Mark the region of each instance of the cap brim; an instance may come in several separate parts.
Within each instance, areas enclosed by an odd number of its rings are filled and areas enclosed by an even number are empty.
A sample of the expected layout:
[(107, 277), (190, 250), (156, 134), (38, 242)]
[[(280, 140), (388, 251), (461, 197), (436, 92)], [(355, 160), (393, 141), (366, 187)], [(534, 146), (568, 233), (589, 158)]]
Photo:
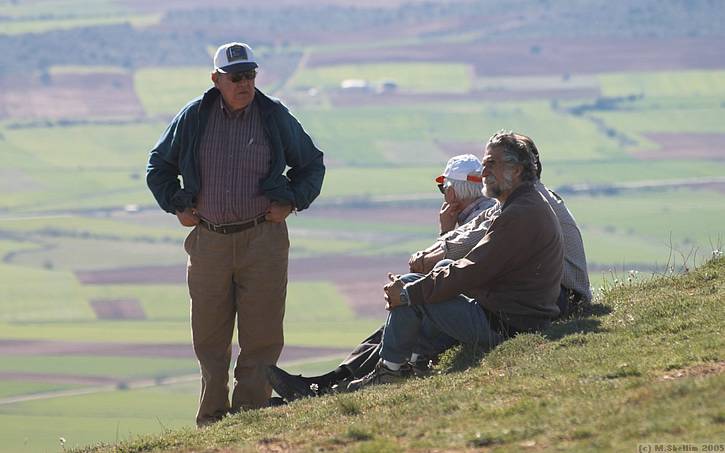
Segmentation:
[(257, 68), (258, 64), (255, 62), (245, 62), (241, 63), (237, 63), (230, 65), (222, 67), (216, 69), (217, 72), (224, 73), (230, 73), (244, 71)]
[(435, 181), (439, 184), (440, 184), (444, 183), (445, 179), (445, 176), (441, 175), (437, 177), (436, 176)]

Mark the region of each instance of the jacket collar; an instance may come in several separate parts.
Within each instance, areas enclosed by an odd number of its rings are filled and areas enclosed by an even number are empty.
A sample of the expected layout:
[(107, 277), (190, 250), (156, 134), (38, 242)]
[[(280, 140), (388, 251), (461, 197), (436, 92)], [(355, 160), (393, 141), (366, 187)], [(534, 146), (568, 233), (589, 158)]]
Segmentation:
[(501, 208), (502, 211), (508, 207), (514, 200), (530, 192), (535, 190), (533, 182), (527, 181), (520, 184), (509, 196), (506, 201)]
[[(255, 88), (255, 92), (254, 103), (256, 103), (262, 116), (266, 117), (272, 113), (275, 105), (279, 103), (279, 101), (266, 95), (257, 88)], [(210, 108), (220, 95), (219, 90), (215, 87), (212, 86), (203, 94), (200, 106), (200, 110), (205, 110)]]

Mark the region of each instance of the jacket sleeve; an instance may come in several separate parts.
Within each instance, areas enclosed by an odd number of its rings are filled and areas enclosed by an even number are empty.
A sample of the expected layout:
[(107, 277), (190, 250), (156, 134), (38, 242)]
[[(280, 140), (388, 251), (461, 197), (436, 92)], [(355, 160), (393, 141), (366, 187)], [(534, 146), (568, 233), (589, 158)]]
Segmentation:
[(526, 229), (526, 220), (519, 209), (509, 209), (493, 220), (485, 235), (470, 251), (466, 256), (447, 266), (434, 269), (423, 278), (406, 285), (411, 304), (425, 304), (442, 302), (474, 288), (489, 287), (494, 280), (516, 266), (516, 257), (526, 256), (525, 249), (528, 245)]
[(286, 163), (289, 168), (286, 175), (289, 181), (289, 187), (294, 197), (294, 206), (298, 210), (306, 209), (319, 194), (321, 190), (325, 172), (322, 151), (317, 148), (308, 134), (294, 116), (285, 109), (286, 121), (281, 122), (280, 132), (282, 136)]
[(184, 115), (184, 110), (173, 119), (150, 152), (147, 167), (147, 184), (159, 205), (166, 212), (173, 213), (177, 210), (183, 210), (188, 203), (184, 199), (179, 178), (180, 173), (179, 164), (180, 137)]

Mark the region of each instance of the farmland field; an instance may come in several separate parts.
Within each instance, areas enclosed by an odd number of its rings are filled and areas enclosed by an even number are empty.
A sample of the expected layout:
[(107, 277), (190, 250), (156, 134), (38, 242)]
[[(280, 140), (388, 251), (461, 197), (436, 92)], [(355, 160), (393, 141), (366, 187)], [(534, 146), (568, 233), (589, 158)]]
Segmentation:
[[(593, 286), (633, 270), (664, 273), (666, 265), (696, 264), (725, 243), (725, 57), (719, 9), (695, 1), (686, 21), (656, 1), (636, 11), (609, 5), (613, 19), (600, 25), (596, 1), (582, 3), (563, 13), (562, 6), (527, 3), (520, 14), (468, 2), (415, 2), (402, 8), (399, 2), (365, 1), (353, 8), (338, 0), (310, 3), (303, 12), (295, 2), (172, 2), (46, 0), (0, 2), (0, 46), (10, 58), (0, 70), (0, 357), (0, 451), (53, 451), (100, 441), (111, 442), (136, 434), (192, 425), (199, 390), (197, 366), (191, 346), (183, 241), (189, 231), (159, 209), (144, 182), (147, 154), (174, 114), (210, 86), (211, 55), (221, 41), (248, 39), (261, 63), (257, 86), (285, 103), (324, 152), (327, 171), (321, 195), (310, 208), (288, 219), (291, 246), (283, 360), (293, 371), (316, 372), (333, 368), (346, 351), (385, 320), (382, 292), (386, 272), (405, 272), (409, 254), (430, 245), (437, 236), (441, 197), (434, 182), (449, 157), (463, 153), (481, 154), (487, 138), (502, 128), (531, 135), (541, 152), (544, 183), (563, 196), (582, 230)], [(249, 8), (261, 8), (249, 38), (221, 25), (220, 19), (246, 17)], [(344, 79), (366, 80), (372, 90), (352, 92), (339, 88)], [(17, 73), (18, 54), (28, 67)], [(316, 23), (329, 15), (338, 23)], [(308, 13), (309, 23), (291, 18)]]

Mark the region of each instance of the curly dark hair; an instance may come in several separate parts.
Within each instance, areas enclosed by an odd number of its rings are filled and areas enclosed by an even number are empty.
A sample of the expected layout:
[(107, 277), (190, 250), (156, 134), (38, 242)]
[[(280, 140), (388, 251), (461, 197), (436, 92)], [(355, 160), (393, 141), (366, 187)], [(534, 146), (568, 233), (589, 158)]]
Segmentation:
[(542, 167), (540, 159), (539, 151), (535, 144), (531, 138), (527, 136), (522, 134), (514, 133), (516, 137), (525, 143), (530, 153), (532, 153), (537, 169), (536, 171), (537, 179), (541, 179)]
[(525, 136), (510, 131), (500, 130), (493, 135), (488, 141), (487, 146), (494, 147), (500, 147), (503, 151), (503, 160), (508, 163), (521, 165), (523, 169), (521, 177), (523, 181), (536, 181), (540, 173), (537, 156), (538, 152), (532, 140)]

